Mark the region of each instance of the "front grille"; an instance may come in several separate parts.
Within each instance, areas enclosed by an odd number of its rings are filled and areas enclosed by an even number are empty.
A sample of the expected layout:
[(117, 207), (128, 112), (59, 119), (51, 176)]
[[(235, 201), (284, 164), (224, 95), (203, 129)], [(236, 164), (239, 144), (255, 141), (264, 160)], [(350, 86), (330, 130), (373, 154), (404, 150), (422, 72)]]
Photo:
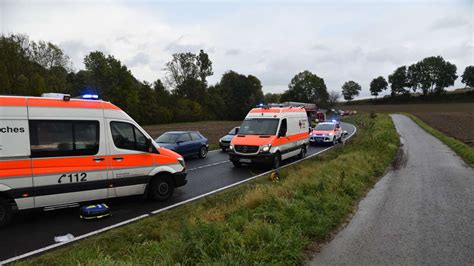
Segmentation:
[(240, 145), (236, 145), (235, 147), (235, 151), (241, 153), (256, 153), (258, 151), (259, 147), (260, 146), (256, 146)]
[(221, 143), (228, 144), (231, 142), (229, 141), (222, 140)]

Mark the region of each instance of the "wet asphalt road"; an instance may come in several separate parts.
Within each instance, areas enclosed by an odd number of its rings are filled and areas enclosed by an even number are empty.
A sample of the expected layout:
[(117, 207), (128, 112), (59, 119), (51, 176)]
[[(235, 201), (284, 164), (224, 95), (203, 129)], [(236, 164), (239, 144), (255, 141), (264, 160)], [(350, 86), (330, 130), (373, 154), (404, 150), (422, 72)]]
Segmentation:
[[(211, 151), (206, 159), (186, 159), (186, 164), (188, 171), (188, 183), (184, 186), (176, 189), (172, 198), (165, 202), (146, 201), (139, 197), (129, 197), (107, 201), (113, 213), (112, 217), (100, 220), (83, 222), (79, 219), (78, 208), (59, 210), (47, 212), (37, 211), (18, 215), (10, 225), (0, 230), (0, 262), (4, 260), (54, 244), (54, 237), (70, 233), (76, 237), (144, 214), (149, 214), (154, 211), (192, 198), (252, 177), (269, 170), (264, 168), (258, 169), (245, 167), (241, 168), (234, 168), (226, 153), (219, 151)], [(310, 155), (328, 148), (324, 147), (310, 147), (307, 154)], [(352, 125), (341, 123), (342, 127), (351, 135), (355, 129)], [(289, 159), (283, 163), (290, 163)]]
[(406, 116), (392, 115), (393, 120), (404, 144), (404, 154), (399, 168), (386, 174), (359, 204), (359, 208), (349, 225), (336, 235), (334, 239), (322, 249), (321, 253), (315, 256), (311, 263), (313, 265), (424, 265), (474, 265), (474, 170), (465, 163), (451, 150), (437, 139), (427, 133)]

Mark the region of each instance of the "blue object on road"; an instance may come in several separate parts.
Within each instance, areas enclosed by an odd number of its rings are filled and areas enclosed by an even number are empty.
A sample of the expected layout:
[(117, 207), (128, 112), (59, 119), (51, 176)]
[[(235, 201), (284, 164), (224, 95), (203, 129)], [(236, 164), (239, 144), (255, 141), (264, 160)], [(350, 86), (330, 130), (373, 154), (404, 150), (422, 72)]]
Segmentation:
[(96, 204), (94, 205), (90, 205), (82, 206), (80, 209), (80, 218), (86, 220), (103, 218), (111, 216), (111, 212), (109, 207), (105, 204)]

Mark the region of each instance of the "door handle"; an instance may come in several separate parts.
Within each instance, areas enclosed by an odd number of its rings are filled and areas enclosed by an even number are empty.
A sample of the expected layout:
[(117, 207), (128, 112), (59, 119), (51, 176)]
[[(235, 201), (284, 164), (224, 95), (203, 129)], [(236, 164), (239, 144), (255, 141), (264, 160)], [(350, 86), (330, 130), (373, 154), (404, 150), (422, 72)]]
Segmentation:
[(114, 157), (113, 160), (118, 160), (116, 161), (120, 160), (123, 160), (123, 157), (117, 156), (119, 157)]
[(95, 157), (93, 160), (96, 162), (104, 161), (106, 159), (99, 157)]

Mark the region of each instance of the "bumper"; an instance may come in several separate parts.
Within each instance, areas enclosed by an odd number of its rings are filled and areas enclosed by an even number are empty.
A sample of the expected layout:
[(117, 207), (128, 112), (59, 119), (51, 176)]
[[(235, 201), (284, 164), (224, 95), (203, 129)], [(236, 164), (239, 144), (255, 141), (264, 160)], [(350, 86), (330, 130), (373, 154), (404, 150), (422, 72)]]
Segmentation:
[(332, 142), (335, 137), (336, 136), (325, 137), (321, 137), (317, 136), (319, 137), (310, 137), (309, 141), (311, 144), (324, 143), (328, 143)]
[(186, 175), (187, 177), (187, 172), (185, 171), (181, 172), (180, 172), (173, 174), (174, 179), (175, 187), (179, 187), (183, 186), (187, 184)]
[(224, 148), (229, 148), (230, 144), (230, 142), (227, 143), (223, 142), (219, 142), (219, 146), (221, 149)]
[(274, 154), (269, 153), (265, 153), (254, 155), (245, 155), (237, 154), (234, 152), (230, 152), (229, 155), (229, 160), (233, 162), (245, 163), (250, 164), (269, 164), (273, 163), (274, 158)]

